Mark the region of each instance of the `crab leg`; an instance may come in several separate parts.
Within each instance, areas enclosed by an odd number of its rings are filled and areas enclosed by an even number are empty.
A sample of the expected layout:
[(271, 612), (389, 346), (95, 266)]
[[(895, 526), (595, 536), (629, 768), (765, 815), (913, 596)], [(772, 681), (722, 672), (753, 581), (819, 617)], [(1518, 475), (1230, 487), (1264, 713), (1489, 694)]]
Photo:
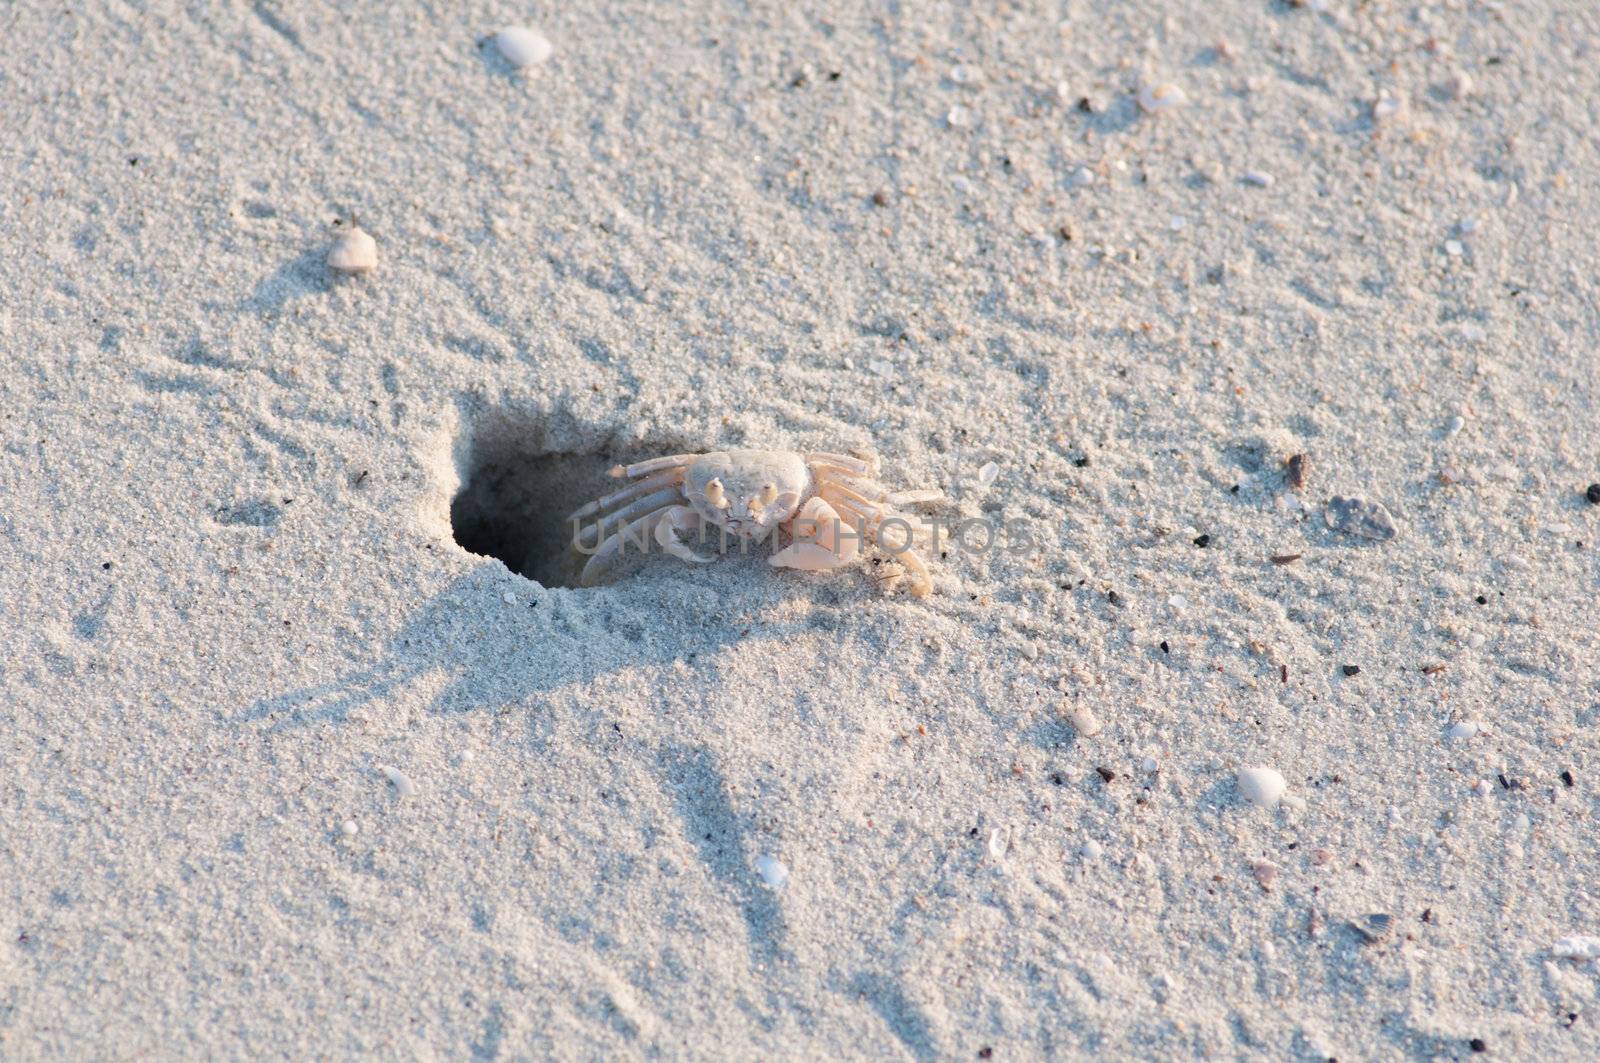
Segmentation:
[(827, 477), (821, 477), (819, 481), (818, 492), (825, 492), (836, 495), (854, 502), (862, 508), (866, 508), (874, 512), (882, 510), (881, 503), (887, 500), (887, 496), (883, 495), (876, 499), (872, 499), (837, 480)]
[[(896, 551), (884, 550), (913, 574), (915, 581), (910, 593), (917, 597), (926, 596), (932, 589), (931, 576), (925, 564), (908, 541), (903, 549)], [(871, 512), (863, 512), (859, 504), (841, 497), (837, 503), (846, 516), (855, 518), (860, 521), (865, 534), (876, 545), (880, 545), (877, 532), (886, 518), (899, 516), (891, 511), (887, 512), (880, 507), (874, 506)]]
[(803, 455), (807, 464), (827, 465), (834, 466), (853, 474), (863, 476), (872, 474), (877, 468), (877, 461), (868, 461), (844, 455), (826, 452), (814, 452)]
[(648, 539), (654, 532), (657, 525), (666, 514), (668, 506), (654, 512), (648, 513), (633, 521), (603, 540), (593, 555), (589, 557), (579, 577), (579, 585), (590, 586), (593, 580), (610, 560), (621, 552), (630, 541), (642, 551), (647, 549)]
[[(594, 543), (601, 543), (617, 528), (640, 516), (669, 506), (682, 501), (682, 493), (677, 487), (670, 487), (649, 494), (614, 512), (605, 516), (594, 526), (595, 532)], [(574, 544), (582, 545), (590, 541), (587, 528), (575, 531)]]
[(568, 521), (579, 521), (621, 502), (628, 501), (664, 486), (682, 484), (683, 472), (680, 468), (670, 468), (631, 483), (629, 486), (596, 499), (570, 514)]
[(868, 504), (886, 503), (891, 506), (914, 505), (941, 501), (945, 496), (939, 489), (919, 489), (896, 492), (888, 492), (880, 488), (874, 499), (857, 491), (844, 480), (831, 475), (832, 469), (824, 467), (813, 469), (820, 489), (840, 492), (857, 501)]
[(693, 454), (683, 454), (650, 459), (625, 466), (619, 464), (610, 470), (610, 475), (614, 477), (633, 477), (655, 472), (663, 469), (689, 465), (701, 455)]

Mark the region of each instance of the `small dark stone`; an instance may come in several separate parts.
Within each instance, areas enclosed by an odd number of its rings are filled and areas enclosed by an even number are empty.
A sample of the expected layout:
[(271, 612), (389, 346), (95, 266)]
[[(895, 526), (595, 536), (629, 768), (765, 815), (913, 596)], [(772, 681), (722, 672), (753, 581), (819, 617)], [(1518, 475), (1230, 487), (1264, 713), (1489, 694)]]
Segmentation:
[(1357, 675), (1361, 672), (1361, 668), (1356, 665), (1347, 664), (1342, 667), (1343, 674), (1347, 677), (1352, 677)]
[(993, 1049), (989, 1046), (984, 1046), (977, 1051), (977, 1058), (984, 1060), (992, 1059), (993, 1054)]
[(1285, 466), (1286, 481), (1289, 487), (1294, 490), (1299, 490), (1304, 487), (1309, 464), (1309, 457), (1303, 453), (1297, 453), (1288, 459)]
[(1170, 647), (1168, 641), (1164, 640), (1159, 644), (1164, 653), (1170, 653)]
[(107, 561), (102, 563), (102, 570), (111, 570), (113, 566), (113, 562)]
[(1083, 468), (1089, 466), (1090, 462), (1090, 458), (1087, 456), (1078, 457), (1074, 462), (1075, 466), (1079, 468)]
[(873, 204), (880, 207), (887, 206), (890, 201), (888, 193), (881, 189), (873, 193), (872, 198)]
[(1113, 605), (1118, 605), (1120, 602), (1120, 596), (1113, 590), (1109, 590), (1107, 593), (1108, 601)]
[(1098, 767), (1095, 769), (1105, 783), (1111, 783), (1116, 777), (1115, 772), (1104, 767)]
[(1596, 505), (1600, 505), (1600, 483), (1590, 484), (1585, 493), (1585, 496), (1588, 502)]
[(1061, 773), (1057, 772), (1058, 773), (1052, 773), (1051, 778), (1052, 784), (1060, 786), (1065, 784), (1065, 778)]
[(1559, 776), (1566, 787), (1572, 788), (1575, 784), (1575, 780), (1573, 774), (1570, 770), (1562, 770)]
[(1469, 1042), (1469, 1046), (1474, 1053), (1482, 1053), (1487, 1051), (1487, 1044), (1482, 1038), (1472, 1038)]
[(1194, 545), (1201, 548), (1205, 548), (1209, 546), (1210, 540), (1209, 534), (1202, 534), (1193, 540)]
[(1481, 605), (1487, 604), (1487, 600), (1486, 596), (1482, 595), (1478, 595), (1476, 598), (1476, 602)]

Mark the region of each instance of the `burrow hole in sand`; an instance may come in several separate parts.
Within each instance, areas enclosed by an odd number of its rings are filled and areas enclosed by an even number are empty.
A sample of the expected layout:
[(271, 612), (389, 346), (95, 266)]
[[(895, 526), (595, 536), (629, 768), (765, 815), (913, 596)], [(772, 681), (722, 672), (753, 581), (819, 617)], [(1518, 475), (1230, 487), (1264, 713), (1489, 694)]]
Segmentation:
[(575, 424), (571, 418), (504, 408), (467, 417), (455, 449), (459, 486), (449, 509), (453, 540), (466, 551), (500, 560), (510, 571), (548, 587), (575, 587), (585, 557), (572, 548), (570, 514), (586, 503), (622, 486), (607, 474), (611, 466), (655, 456), (703, 449), (673, 439), (613, 446), (609, 433)]

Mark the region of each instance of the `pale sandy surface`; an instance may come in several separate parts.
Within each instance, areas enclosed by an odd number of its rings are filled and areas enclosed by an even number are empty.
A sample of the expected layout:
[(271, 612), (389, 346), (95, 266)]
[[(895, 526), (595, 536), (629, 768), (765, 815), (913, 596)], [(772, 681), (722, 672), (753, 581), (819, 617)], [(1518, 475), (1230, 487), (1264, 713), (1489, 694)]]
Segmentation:
[[(143, 3), (0, 6), (0, 1003), (0, 1058), (978, 1058), (1426, 1058), (1600, 1058), (1600, 970), (1550, 955), (1558, 937), (1600, 931), (1600, 513), (1580, 492), (1599, 476), (1600, 15), (1591, 3), (1205, 3), (1168, 17), (1165, 3), (798, 5)], [(1000, 516), (1045, 544), (1035, 556), (950, 554), (927, 601), (881, 593), (872, 564), (817, 578), (772, 572), (758, 558), (695, 568), (660, 560), (599, 591), (548, 590), (454, 544), (449, 502), (474, 464), (511, 458), (512, 486), (565, 507), (617, 456), (735, 446), (876, 448), (896, 484), (946, 488), (959, 514)], [(1381, 501), (1401, 532), (1369, 544), (1327, 531), (1320, 505), (1334, 493)], [(366, 279), (334, 280), (323, 260), (352, 213), (377, 237), (382, 266)], [(549, 65), (519, 77), (482, 40), (516, 22), (539, 24), (557, 47)], [(1277, 766), (1294, 802), (1274, 813), (1239, 801), (1236, 768)], [(1146, 78), (1183, 87), (1186, 109), (1140, 117), (1132, 94)], [(1347, 924), (1374, 912), (1393, 923), (1368, 945)], [(1310, 455), (1306, 487), (1286, 490), (1282, 462)], [(775, 891), (756, 872), (769, 854), (792, 875)], [(1075, 705), (1105, 724), (1090, 738), (1066, 721)]]

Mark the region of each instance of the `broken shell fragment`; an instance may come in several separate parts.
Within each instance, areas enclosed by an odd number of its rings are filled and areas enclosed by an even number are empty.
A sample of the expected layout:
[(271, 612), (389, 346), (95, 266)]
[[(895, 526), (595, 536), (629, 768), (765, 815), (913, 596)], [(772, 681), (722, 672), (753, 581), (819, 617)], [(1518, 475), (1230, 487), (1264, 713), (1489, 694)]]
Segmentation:
[(1137, 95), (1138, 104), (1143, 111), (1151, 114), (1180, 108), (1188, 102), (1186, 93), (1178, 86), (1170, 83), (1156, 85), (1145, 85), (1140, 88)]
[(370, 272), (377, 266), (377, 252), (375, 239), (356, 225), (342, 236), (329, 251), (326, 264), (335, 271), (354, 274)]

